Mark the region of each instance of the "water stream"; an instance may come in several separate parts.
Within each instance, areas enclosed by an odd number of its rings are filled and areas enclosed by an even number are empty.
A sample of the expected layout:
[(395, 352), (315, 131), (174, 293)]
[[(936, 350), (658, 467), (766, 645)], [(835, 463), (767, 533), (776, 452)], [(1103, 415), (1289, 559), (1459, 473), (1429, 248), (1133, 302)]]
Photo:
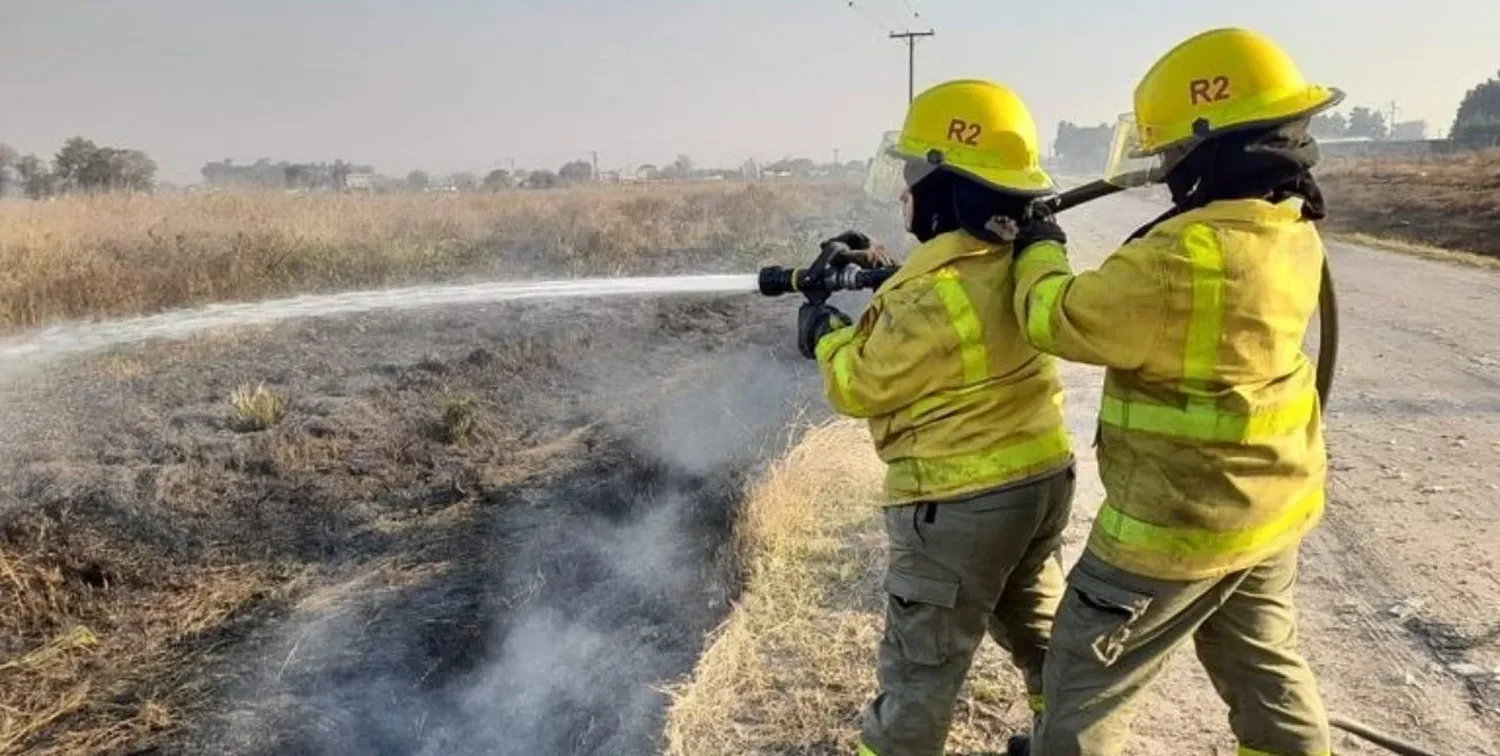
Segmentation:
[(206, 330), (269, 324), (292, 319), (354, 314), (380, 310), (406, 310), (442, 306), (488, 304), (515, 300), (709, 293), (751, 293), (758, 287), (756, 274), (647, 277), (591, 278), (541, 281), (514, 281), (448, 285), (433, 285), (322, 295), (310, 295), (251, 303), (217, 304), (195, 309), (109, 321), (64, 324), (0, 340), (0, 377), (51, 360), (73, 357), (107, 348), (156, 340), (178, 340)]

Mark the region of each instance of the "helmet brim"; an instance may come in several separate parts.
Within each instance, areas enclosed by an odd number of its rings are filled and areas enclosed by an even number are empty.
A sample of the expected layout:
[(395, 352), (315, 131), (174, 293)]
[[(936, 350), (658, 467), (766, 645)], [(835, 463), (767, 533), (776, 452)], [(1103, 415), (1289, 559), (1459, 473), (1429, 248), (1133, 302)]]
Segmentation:
[(1161, 155), (1177, 148), (1193, 146), (1208, 139), (1226, 134), (1272, 127), (1303, 118), (1308, 118), (1333, 108), (1343, 102), (1346, 95), (1341, 89), (1316, 85), (1311, 85), (1302, 90), (1262, 108), (1264, 115), (1256, 119), (1216, 128), (1211, 128), (1205, 133), (1194, 133), (1172, 140), (1148, 146), (1138, 146), (1129, 153), (1130, 158), (1145, 159)]

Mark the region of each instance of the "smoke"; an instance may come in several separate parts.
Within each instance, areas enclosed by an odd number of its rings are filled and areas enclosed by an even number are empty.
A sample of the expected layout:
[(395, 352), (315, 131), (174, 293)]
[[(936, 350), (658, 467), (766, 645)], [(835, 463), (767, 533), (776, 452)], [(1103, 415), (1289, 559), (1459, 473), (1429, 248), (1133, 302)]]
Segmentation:
[[(776, 453), (791, 419), (807, 401), (808, 367), (776, 358), (765, 349), (713, 354), (708, 367), (693, 374), (692, 384), (669, 392), (644, 419), (621, 430), (635, 463), (650, 471), (631, 492), (625, 516), (580, 517), (566, 543), (530, 540), (518, 562), (529, 565), (564, 564), (571, 573), (514, 616), (509, 626), (497, 633), (496, 652), (458, 696), (463, 721), (426, 747), (423, 754), (641, 754), (658, 752), (665, 698), (660, 688), (687, 673), (701, 650), (702, 637), (726, 615), (738, 575), (727, 545), (743, 480), (756, 463)], [(606, 405), (616, 402), (617, 386), (645, 385), (621, 379), (625, 363), (602, 364), (595, 397)]]
[(561, 602), (542, 604), (522, 614), (499, 642), (497, 655), (458, 696), (463, 721), (423, 753), (629, 754), (647, 752), (654, 743), (662, 697), (652, 684), (666, 680), (691, 663), (690, 643), (663, 636), (679, 626), (702, 627), (709, 608), (722, 608), (721, 597), (705, 595), (694, 549), (684, 541), (694, 527), (680, 518), (687, 501), (673, 495), (660, 502), (647, 502), (643, 516), (617, 527), (593, 527), (583, 534), (568, 561), (594, 562), (601, 578)]

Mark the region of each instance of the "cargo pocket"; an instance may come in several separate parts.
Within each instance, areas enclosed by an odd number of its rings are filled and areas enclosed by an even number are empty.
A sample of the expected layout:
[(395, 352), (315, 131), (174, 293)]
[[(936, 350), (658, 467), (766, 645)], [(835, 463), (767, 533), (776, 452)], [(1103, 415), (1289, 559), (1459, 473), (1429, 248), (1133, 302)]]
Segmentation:
[(941, 579), (895, 572), (888, 572), (885, 587), (890, 596), (888, 604), (886, 633), (904, 659), (910, 663), (925, 666), (938, 666), (947, 661), (954, 647), (952, 612), (955, 606), (960, 585), (958, 579)]
[(1068, 577), (1069, 586), (1077, 598), (1077, 612), (1082, 618), (1079, 629), (1087, 640), (1094, 656), (1105, 668), (1113, 665), (1125, 651), (1128, 640), (1153, 599), (1150, 595), (1116, 585), (1075, 568)]

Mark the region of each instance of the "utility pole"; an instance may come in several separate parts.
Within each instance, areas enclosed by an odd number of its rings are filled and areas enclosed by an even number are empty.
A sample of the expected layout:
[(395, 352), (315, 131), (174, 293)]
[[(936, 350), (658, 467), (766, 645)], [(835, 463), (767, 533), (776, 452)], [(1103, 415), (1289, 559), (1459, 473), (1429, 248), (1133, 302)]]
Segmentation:
[(591, 151), (592, 163), (592, 176), (594, 181), (598, 181), (600, 177), (598, 161), (598, 151)]
[(914, 81), (915, 45), (918, 38), (935, 36), (935, 31), (930, 29), (924, 32), (914, 32), (909, 30), (904, 32), (890, 32), (890, 39), (903, 39), (908, 47), (908, 84), (909, 104), (914, 98)]
[(1388, 138), (1394, 139), (1394, 134), (1399, 111), (1396, 101), (1390, 101), (1390, 121), (1388, 133)]
[(835, 166), (841, 165), (839, 158), (839, 148), (835, 147), (833, 150), (833, 162)]

